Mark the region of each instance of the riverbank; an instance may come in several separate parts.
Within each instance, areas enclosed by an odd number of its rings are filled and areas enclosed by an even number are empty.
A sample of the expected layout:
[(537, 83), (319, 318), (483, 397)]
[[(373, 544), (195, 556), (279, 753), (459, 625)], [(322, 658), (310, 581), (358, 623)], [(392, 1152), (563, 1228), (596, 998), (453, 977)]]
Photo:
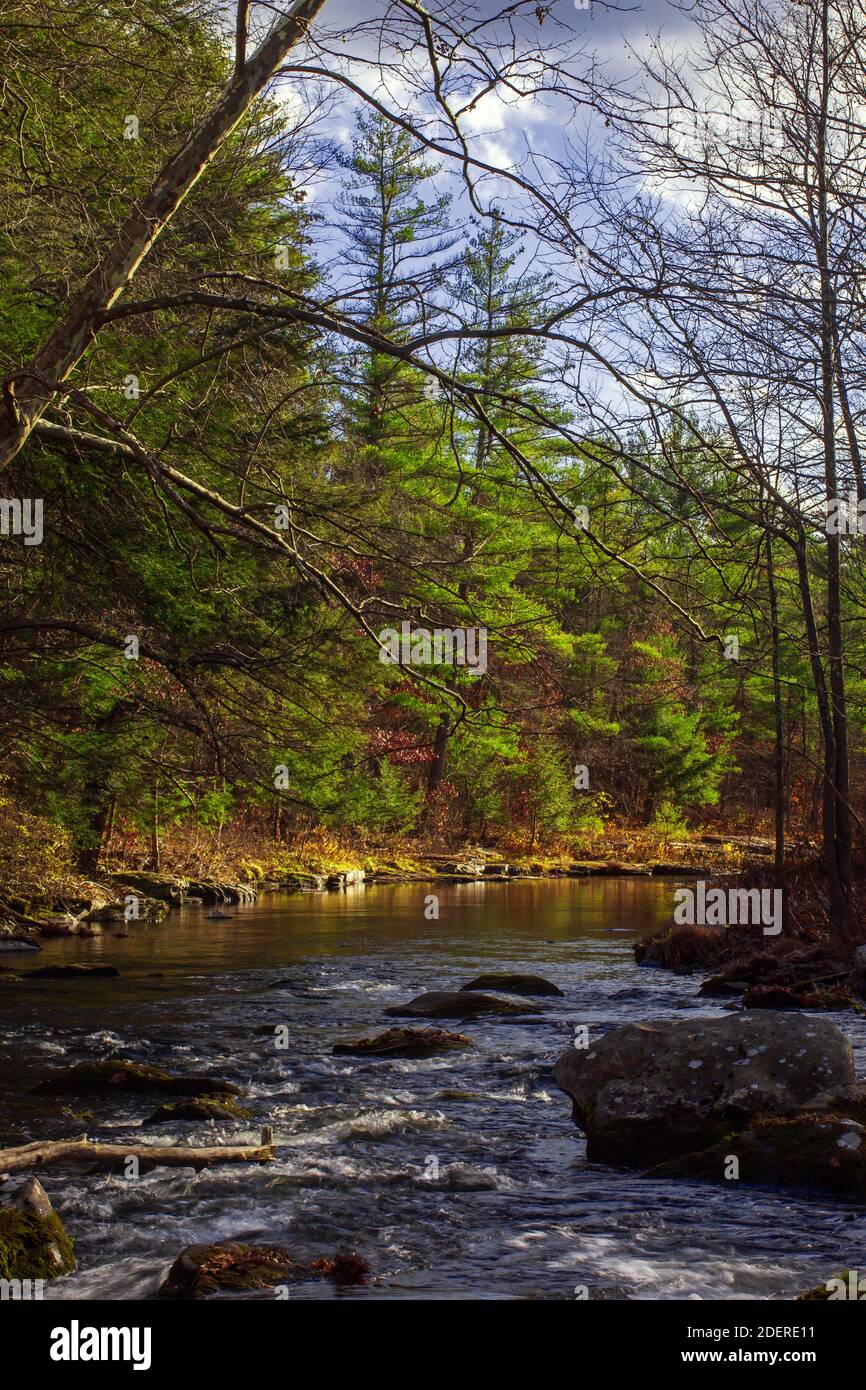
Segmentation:
[(160, 921), (184, 903), (216, 907), (254, 900), (265, 893), (342, 891), (379, 883), (439, 884), (480, 881), (503, 884), (518, 878), (647, 877), (695, 877), (735, 873), (747, 866), (768, 862), (773, 843), (765, 837), (707, 832), (672, 841), (644, 829), (613, 832), (592, 840), (560, 844), (543, 850), (518, 843), (443, 845), (404, 840), (371, 846), (335, 838), (324, 832), (312, 833), (291, 844), (260, 837), (242, 828), (227, 828), (222, 832), (167, 835), (160, 848), (158, 869), (149, 844), (132, 836), (115, 837), (100, 857), (99, 869), (86, 876), (76, 871), (64, 834), (31, 817), (17, 834), (0, 836), (0, 937), (99, 932), (106, 923), (134, 920)]

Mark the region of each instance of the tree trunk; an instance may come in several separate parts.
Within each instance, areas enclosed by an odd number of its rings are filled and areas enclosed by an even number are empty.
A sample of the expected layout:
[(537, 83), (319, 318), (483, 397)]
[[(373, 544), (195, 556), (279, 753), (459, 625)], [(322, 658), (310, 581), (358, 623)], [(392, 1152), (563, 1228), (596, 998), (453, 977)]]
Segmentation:
[(774, 749), (774, 800), (775, 842), (774, 865), (776, 886), (782, 888), (784, 873), (786, 793), (785, 778), (785, 727), (780, 674), (780, 636), (777, 598), (771, 536), (768, 531), (766, 539), (768, 591), (770, 608), (772, 653), (772, 674), (775, 736)]
[(299, 41), (326, 0), (296, 0), (289, 14), (273, 28), (254, 55), (235, 73), (216, 105), (159, 173), (149, 191), (135, 203), (114, 244), (69, 303), (66, 313), (28, 367), (7, 378), (4, 391), (7, 418), (0, 428), (0, 468), (8, 466), (96, 336), (104, 314), (124, 291), (155, 243), (200, 177), (281, 65), (288, 51)]

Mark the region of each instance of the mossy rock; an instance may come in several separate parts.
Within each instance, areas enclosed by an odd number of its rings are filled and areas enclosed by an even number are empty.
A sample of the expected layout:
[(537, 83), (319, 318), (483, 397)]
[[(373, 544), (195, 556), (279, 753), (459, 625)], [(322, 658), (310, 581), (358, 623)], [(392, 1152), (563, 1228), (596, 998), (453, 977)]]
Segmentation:
[(83, 1063), (48, 1076), (36, 1087), (36, 1091), (62, 1094), (98, 1090), (138, 1093), (162, 1093), (183, 1096), (236, 1096), (241, 1092), (233, 1083), (211, 1078), (188, 1075), (172, 1075), (157, 1067), (119, 1059), (89, 1063)]
[(866, 1283), (856, 1271), (843, 1270), (827, 1280), (825, 1284), (817, 1286), (799, 1295), (796, 1301), (861, 1301), (866, 1298)]
[(297, 1262), (284, 1248), (276, 1246), (254, 1246), (232, 1242), (218, 1244), (189, 1246), (178, 1256), (157, 1293), (159, 1299), (197, 1299), (220, 1293), (239, 1293), (289, 1283), (298, 1283), (314, 1278), (329, 1278), (339, 1284), (363, 1283), (367, 1272), (366, 1264), (356, 1256), (348, 1255), (306, 1263)]
[(252, 1113), (232, 1099), (210, 1099), (202, 1097), (197, 1097), (164, 1104), (145, 1121), (144, 1126), (157, 1125), (163, 1122), (230, 1119), (248, 1120)]
[(75, 1267), (73, 1243), (39, 1181), (31, 1177), (16, 1194), (11, 1205), (0, 1208), (0, 1279), (38, 1279), (49, 1280), (71, 1272)]
[(333, 1055), (386, 1058), (390, 1057), (409, 1058), (424, 1058), (473, 1046), (471, 1040), (464, 1034), (437, 1029), (417, 1029), (394, 1027), (374, 1036), (365, 1037), (351, 1043), (337, 1044), (332, 1049)]

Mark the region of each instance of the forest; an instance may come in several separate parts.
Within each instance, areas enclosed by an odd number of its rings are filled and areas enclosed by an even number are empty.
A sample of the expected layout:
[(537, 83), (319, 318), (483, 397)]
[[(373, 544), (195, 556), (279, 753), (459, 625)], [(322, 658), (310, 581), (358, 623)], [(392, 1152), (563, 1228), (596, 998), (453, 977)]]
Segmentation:
[[(18, 0), (3, 11), (0, 351), (2, 355), (2, 851), (7, 888), (69, 884), (111, 862), (199, 867), (222, 848), (255, 864), (308, 837), (356, 846), (498, 844), (531, 853), (644, 829), (664, 842), (710, 826), (775, 836), (777, 870), (786, 847), (820, 856), (828, 915), (844, 935), (850, 929), (864, 787), (863, 179), (866, 174), (863, 13), (851, 0), (778, 7), (760, 0), (699, 0), (689, 69), (660, 43), (605, 68), (593, 53), (587, 16), (565, 5), (386, 2), (360, 18), (312, 0), (271, 11), (176, 0)], [(410, 648), (414, 631), (484, 638), (484, 670), (437, 648)], [(410, 634), (393, 661), (381, 633)]]
[[(330, 1322), (356, 1302), (596, 1302), (590, 1326), (607, 1362), (664, 1372), (712, 1337), (723, 1360), (827, 1361), (840, 1336), (815, 1305), (866, 1296), (866, 690), (866, 8), (858, 0), (0, 0), (0, 1305), (45, 1300), (50, 1362), (92, 1360), (226, 1376), (226, 1343), (269, 1374), (302, 1302), (331, 1306)], [(170, 1351), (170, 1306), (195, 1300), (212, 1314), (186, 1318)], [(40, 1358), (36, 1318), (7, 1341)], [(247, 1303), (296, 1305), (245, 1323)], [(113, 1302), (146, 1304), (128, 1328)]]

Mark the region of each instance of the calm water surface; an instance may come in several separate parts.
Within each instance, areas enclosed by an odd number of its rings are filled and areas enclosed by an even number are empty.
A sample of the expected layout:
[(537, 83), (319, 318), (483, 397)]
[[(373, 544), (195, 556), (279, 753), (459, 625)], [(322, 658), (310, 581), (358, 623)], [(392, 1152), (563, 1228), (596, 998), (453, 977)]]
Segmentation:
[[(351, 1248), (366, 1257), (372, 1282), (350, 1296), (365, 1298), (572, 1298), (577, 1285), (594, 1297), (645, 1299), (789, 1298), (843, 1267), (866, 1269), (866, 1216), (856, 1207), (738, 1189), (655, 1182), (586, 1162), (584, 1140), (570, 1119), (570, 1104), (551, 1082), (550, 1067), (581, 1023), (597, 1034), (630, 1020), (720, 1014), (696, 995), (700, 977), (679, 978), (633, 965), (634, 937), (671, 921), (672, 881), (586, 879), (479, 885), (374, 887), (335, 894), (270, 897), (215, 921), (200, 909), (186, 909), (158, 928), (131, 923), (129, 936), (49, 942), (39, 963), (79, 960), (117, 964), (121, 979), (3, 985), (0, 994), (0, 1142), (79, 1133), (117, 1142), (253, 1142), (263, 1122), (273, 1124), (279, 1161), (267, 1166), (157, 1170), (138, 1179), (48, 1168), (40, 1176), (76, 1241), (79, 1272), (49, 1287), (51, 1298), (137, 1299), (151, 1296), (179, 1249), (192, 1242), (236, 1238), (286, 1244), (300, 1259)], [(519, 970), (546, 975), (566, 994), (538, 1020), (443, 1023), (473, 1037), (474, 1050), (428, 1060), (365, 1061), (331, 1056), (332, 1045), (390, 1025), (382, 1010), (423, 990), (455, 988), (482, 970)], [(63, 1100), (31, 1094), (49, 1068), (115, 1055), (231, 1079), (242, 1087), (253, 1121), (139, 1128), (156, 1106), (145, 1098), (89, 1098), (87, 1123), (62, 1114)], [(866, 1031), (859, 1016), (833, 1015), (856, 1044), (859, 1071), (866, 1071)], [(292, 1298), (344, 1298), (324, 1282), (293, 1288)], [(424, 918), (424, 897), (435, 890), (441, 903), (439, 921)], [(289, 1048), (275, 1048), (275, 1028), (288, 1028)]]

